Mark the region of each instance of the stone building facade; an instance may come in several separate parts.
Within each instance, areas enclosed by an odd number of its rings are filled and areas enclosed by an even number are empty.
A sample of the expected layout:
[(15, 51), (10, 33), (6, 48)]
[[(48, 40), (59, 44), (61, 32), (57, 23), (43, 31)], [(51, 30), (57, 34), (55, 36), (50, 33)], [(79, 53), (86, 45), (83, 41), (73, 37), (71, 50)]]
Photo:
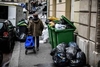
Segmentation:
[(28, 2), (30, 0), (0, 0), (2, 2)]
[(87, 64), (88, 62), (91, 66), (95, 67), (98, 67), (98, 65), (100, 62), (100, 29), (99, 31), (100, 27), (99, 28), (100, 24), (99, 22), (100, 22), (99, 18), (100, 20), (99, 16), (100, 18), (99, 14), (100, 16), (99, 12), (100, 13), (99, 11), (100, 7), (99, 0), (49, 0), (48, 3), (49, 7), (48, 5), (48, 16), (54, 16), (58, 18), (60, 18), (62, 14), (63, 15), (67, 17), (67, 18), (73, 22), (77, 29), (76, 28), (75, 32), (77, 36), (76, 38), (77, 43), (82, 50), (86, 54), (87, 60)]

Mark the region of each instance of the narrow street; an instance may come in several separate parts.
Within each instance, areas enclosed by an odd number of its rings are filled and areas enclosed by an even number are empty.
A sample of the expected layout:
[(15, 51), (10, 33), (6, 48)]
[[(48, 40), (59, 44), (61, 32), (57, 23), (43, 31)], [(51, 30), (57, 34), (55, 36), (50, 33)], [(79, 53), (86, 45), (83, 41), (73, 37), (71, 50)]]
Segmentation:
[(49, 65), (52, 65), (52, 56), (51, 58), (50, 53), (51, 47), (49, 43), (41, 44), (40, 45), (40, 49), (35, 55), (32, 50), (30, 50), (28, 51), (28, 55), (25, 55), (25, 52), (24, 43), (20, 42), (17, 42), (14, 49), (12, 57), (10, 64), (10, 66), (8, 67), (42, 67), (42, 65), (45, 65), (43, 67), (52, 67)]
[[(45, 43), (41, 44), (40, 42), (40, 47), (39, 51), (37, 51), (35, 55), (33, 52), (33, 50), (29, 50), (27, 55), (25, 55), (25, 48), (24, 44), (26, 43), (22, 42), (18, 42), (20, 41), (16, 42), (14, 50), (12, 56), (9, 66), (10, 67), (54, 67), (53, 64), (52, 57), (50, 56), (51, 46), (49, 43)], [(41, 17), (42, 15), (40, 12), (39, 17), (43, 22), (43, 23), (45, 27), (45, 23), (44, 23), (46, 19), (46, 17)], [(28, 15), (31, 16), (33, 15)], [(38, 11), (37, 13), (39, 13)]]
[[(0, 47), (0, 67), (100, 67), (100, 0), (0, 0)], [(25, 39), (26, 41), (27, 34), (29, 35), (32, 34), (37, 37), (34, 39), (35, 45), (38, 40), (39, 40), (40, 45), (38, 50), (38, 42), (37, 45), (36, 53), (33, 46), (34, 46), (33, 41), (31, 44), (26, 44)], [(27, 51), (25, 48), (25, 46), (29, 46), (30, 45), (32, 46), (32, 51), (31, 49)], [(42, 22), (38, 20), (38, 18), (42, 20), (43, 24), (40, 23)], [(27, 39), (29, 41), (32, 39)], [(37, 15), (38, 13), (38, 17), (37, 19)], [(43, 30), (43, 26), (44, 24), (44, 28)], [(35, 21), (32, 23), (30, 22)], [(32, 25), (28, 24), (31, 23)], [(38, 37), (40, 35), (41, 35), (39, 38)], [(31, 20), (33, 21), (28, 21)], [(20, 42), (23, 41), (25, 42)]]

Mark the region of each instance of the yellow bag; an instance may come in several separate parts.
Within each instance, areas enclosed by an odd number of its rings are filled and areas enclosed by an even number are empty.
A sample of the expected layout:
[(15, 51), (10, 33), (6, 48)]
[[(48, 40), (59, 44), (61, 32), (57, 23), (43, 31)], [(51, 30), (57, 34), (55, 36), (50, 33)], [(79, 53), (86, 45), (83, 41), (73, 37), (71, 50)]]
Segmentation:
[(55, 23), (51, 21), (52, 22), (49, 22), (50, 27), (51, 26), (54, 26), (55, 24)]
[(47, 18), (50, 20), (53, 21), (56, 20), (60, 20), (57, 18), (52, 16)]

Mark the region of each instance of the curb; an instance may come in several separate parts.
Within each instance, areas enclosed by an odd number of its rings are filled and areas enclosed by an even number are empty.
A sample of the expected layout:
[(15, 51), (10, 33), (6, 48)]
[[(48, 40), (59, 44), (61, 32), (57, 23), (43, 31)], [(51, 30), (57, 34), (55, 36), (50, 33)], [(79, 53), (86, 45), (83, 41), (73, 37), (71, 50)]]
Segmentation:
[(9, 66), (7, 67), (18, 67), (19, 58), (20, 50), (20, 42), (16, 42), (15, 45), (12, 55), (11, 59), (10, 60)]

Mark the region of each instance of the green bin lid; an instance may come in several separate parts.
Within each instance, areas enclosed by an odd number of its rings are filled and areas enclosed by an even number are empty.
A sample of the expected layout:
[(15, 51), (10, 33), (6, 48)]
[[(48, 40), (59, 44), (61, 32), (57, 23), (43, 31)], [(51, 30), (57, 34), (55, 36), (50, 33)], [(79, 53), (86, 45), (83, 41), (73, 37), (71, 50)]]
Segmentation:
[(77, 28), (70, 22), (72, 21), (69, 21), (66, 17), (62, 15), (61, 18), (62, 16), (62, 20), (63, 19), (75, 29)]

